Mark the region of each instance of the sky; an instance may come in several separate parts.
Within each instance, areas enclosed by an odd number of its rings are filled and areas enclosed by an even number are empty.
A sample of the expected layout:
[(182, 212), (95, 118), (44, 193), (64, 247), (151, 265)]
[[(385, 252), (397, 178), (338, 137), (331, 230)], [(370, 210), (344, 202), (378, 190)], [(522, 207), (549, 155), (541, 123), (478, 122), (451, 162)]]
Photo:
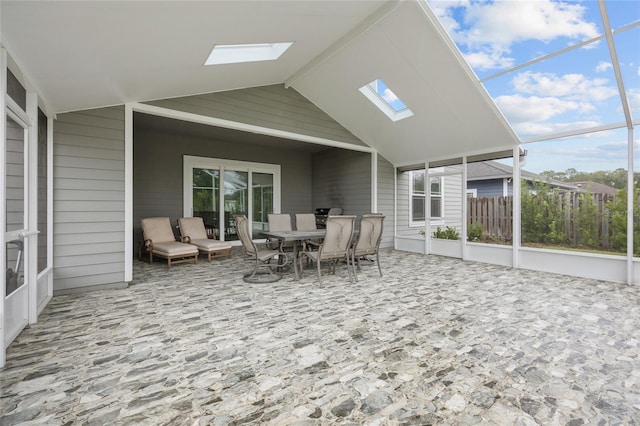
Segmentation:
[[(621, 98), (606, 40), (602, 39), (508, 72), (503, 72), (604, 34), (603, 20), (596, 0), (569, 1), (541, 0), (427, 0), (430, 6), (498, 107), (523, 142), (565, 132), (625, 122)], [(621, 130), (613, 130), (542, 142), (524, 143), (528, 154), (525, 169), (534, 172), (549, 170), (560, 171), (572, 168), (582, 171), (627, 169), (627, 145), (628, 133), (626, 127)], [(614, 40), (624, 88), (634, 121), (640, 120), (640, 0), (607, 0), (605, 4), (610, 25), (614, 32)], [(640, 131), (635, 130), (635, 149), (640, 150)]]

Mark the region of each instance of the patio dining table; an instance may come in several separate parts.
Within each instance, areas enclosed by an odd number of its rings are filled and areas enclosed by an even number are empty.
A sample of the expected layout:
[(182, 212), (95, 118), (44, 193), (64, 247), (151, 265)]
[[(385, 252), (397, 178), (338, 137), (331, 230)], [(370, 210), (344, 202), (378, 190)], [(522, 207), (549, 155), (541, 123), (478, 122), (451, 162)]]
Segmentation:
[(284, 231), (261, 231), (262, 235), (269, 238), (274, 238), (282, 242), (286, 242), (293, 241), (297, 243), (293, 245), (293, 250), (294, 276), (296, 281), (300, 279), (300, 274), (298, 270), (298, 262), (297, 262), (299, 247), (301, 245), (296, 242), (310, 240), (316, 240), (324, 238), (326, 231), (325, 229), (317, 229), (319, 230), (298, 231), (300, 230)]

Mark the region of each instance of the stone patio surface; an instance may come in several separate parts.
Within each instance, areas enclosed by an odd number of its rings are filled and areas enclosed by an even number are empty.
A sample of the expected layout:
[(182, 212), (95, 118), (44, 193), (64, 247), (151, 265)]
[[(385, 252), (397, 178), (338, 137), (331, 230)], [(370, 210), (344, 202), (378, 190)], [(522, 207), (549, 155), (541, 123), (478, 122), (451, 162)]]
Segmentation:
[(640, 287), (508, 268), (441, 257), (386, 250), (381, 255), (384, 277), (379, 277), (376, 265), (364, 265), (357, 283), (349, 283), (344, 265), (318, 283), (313, 270), (305, 271), (302, 281), (294, 282), (291, 272), (277, 283), (248, 284), (240, 278), (250, 267), (239, 251), (233, 259), (177, 265), (168, 270), (161, 262), (134, 262), (134, 281), (129, 288), (54, 297), (36, 324), (25, 330), (8, 349), (6, 366), (0, 372), (1, 425), (239, 425), (243, 424), (288, 425), (631, 425), (640, 424)]

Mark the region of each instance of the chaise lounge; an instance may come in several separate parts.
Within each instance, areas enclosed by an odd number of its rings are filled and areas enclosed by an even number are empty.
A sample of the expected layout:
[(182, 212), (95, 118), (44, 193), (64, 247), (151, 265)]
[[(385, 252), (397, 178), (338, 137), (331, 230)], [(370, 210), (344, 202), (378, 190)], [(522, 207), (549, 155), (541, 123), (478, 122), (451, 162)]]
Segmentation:
[(191, 262), (195, 264), (198, 258), (199, 250), (197, 246), (177, 241), (175, 237), (168, 217), (154, 217), (152, 218), (146, 218), (141, 220), (142, 231), (144, 240), (139, 249), (139, 258), (141, 259), (144, 253), (148, 254), (150, 263), (152, 263), (154, 256), (167, 259), (167, 268), (170, 269), (172, 264)]

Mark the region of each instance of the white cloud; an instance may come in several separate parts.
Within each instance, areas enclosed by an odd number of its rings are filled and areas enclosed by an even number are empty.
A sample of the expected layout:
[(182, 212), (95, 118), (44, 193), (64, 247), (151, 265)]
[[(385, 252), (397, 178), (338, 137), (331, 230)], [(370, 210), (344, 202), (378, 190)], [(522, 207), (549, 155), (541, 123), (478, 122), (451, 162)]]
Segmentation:
[(618, 95), (618, 90), (614, 87), (609, 86), (609, 80), (602, 78), (589, 78), (582, 74), (565, 74), (560, 76), (552, 73), (544, 73), (524, 72), (516, 75), (512, 80), (512, 84), (517, 92), (541, 96), (548, 96), (563, 97), (573, 100), (580, 100), (584, 102), (598, 101), (602, 101)]
[(495, 99), (496, 104), (506, 117), (512, 124), (528, 122), (540, 122), (569, 111), (577, 111), (584, 107), (579, 102), (562, 100), (555, 97), (545, 97), (531, 96), (527, 97), (519, 95), (510, 95), (500, 96)]
[[(585, 20), (585, 9), (583, 5), (548, 0), (526, 1), (499, 0), (492, 2), (482, 2), (452, 1), (443, 2), (431, 0), (430, 5), (454, 40), (467, 48), (466, 56), (476, 61), (478, 69), (488, 69), (501, 67), (514, 61), (509, 57), (513, 43), (530, 40), (549, 42), (559, 37), (564, 37), (574, 40), (582, 40), (592, 38), (599, 34), (597, 24)], [(464, 8), (464, 28), (454, 19), (453, 10), (459, 11)]]
[(523, 139), (527, 139), (529, 137), (537, 137), (543, 135), (551, 135), (573, 130), (591, 128), (600, 125), (601, 123), (594, 121), (582, 121), (578, 122), (559, 122), (555, 123), (551, 122), (526, 122), (513, 124), (513, 128)]
[(464, 55), (469, 65), (474, 69), (486, 70), (491, 69), (495, 69), (508, 68), (514, 65), (514, 59), (507, 56), (504, 56), (501, 51), (485, 52), (478, 51)]
[(600, 61), (596, 67), (596, 69), (595, 67), (596, 72), (604, 72), (612, 68), (613, 67), (611, 63), (610, 62)]
[(636, 119), (640, 118), (640, 89), (632, 89), (627, 92), (628, 96), (628, 100), (632, 113)]
[(398, 100), (398, 97), (388, 88), (386, 88), (383, 93), (382, 96), (383, 99), (388, 103), (392, 103)]

